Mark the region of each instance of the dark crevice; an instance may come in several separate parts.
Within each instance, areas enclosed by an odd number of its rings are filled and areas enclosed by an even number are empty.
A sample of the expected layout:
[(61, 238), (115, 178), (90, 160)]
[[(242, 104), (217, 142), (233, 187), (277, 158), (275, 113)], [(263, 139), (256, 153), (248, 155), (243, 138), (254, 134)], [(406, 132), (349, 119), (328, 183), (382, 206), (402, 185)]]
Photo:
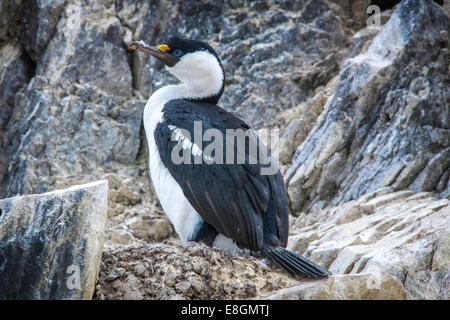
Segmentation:
[[(365, 260), (361, 262), (357, 270), (356, 271), (357, 274), (361, 273), (363, 269), (364, 269), (366, 265), (369, 260), (369, 259), (366, 258)], [(361, 259), (365, 259), (363, 258), (365, 257), (361, 258)]]
[(137, 53), (133, 52), (129, 52), (128, 47), (127, 50), (127, 60), (129, 65), (132, 81), (132, 89), (136, 91), (140, 91), (140, 89), (138, 83), (139, 76), (138, 75), (137, 69), (135, 65), (138, 58)]
[(404, 288), (405, 286), (405, 284), (409, 273), (408, 270), (406, 270), (404, 276), (402, 280), (402, 284)]
[(21, 57), (21, 59), (26, 67), (26, 71), (27, 83), (35, 76), (36, 72), (37, 64), (30, 56), (26, 50), (23, 50)]
[(370, 3), (370, 5), (376, 5), (381, 8), (379, 9), (382, 11), (383, 11), (391, 9), (396, 5), (402, 1), (400, 0), (372, 0)]
[[(391, 9), (399, 3), (402, 1), (400, 0), (372, 0), (370, 3), (370, 5), (376, 5), (381, 8), (379, 9), (382, 11), (383, 11)], [(444, 0), (434, 0), (434, 2), (442, 6), (444, 2)]]

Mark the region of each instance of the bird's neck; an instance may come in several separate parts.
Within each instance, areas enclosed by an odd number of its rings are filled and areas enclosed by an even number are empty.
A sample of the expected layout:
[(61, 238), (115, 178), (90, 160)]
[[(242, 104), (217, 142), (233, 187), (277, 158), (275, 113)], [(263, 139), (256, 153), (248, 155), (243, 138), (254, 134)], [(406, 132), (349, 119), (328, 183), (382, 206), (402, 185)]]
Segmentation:
[[(205, 96), (206, 98), (199, 95), (195, 95), (195, 91), (183, 84), (179, 84), (177, 85), (169, 85), (156, 90), (149, 99), (144, 109), (144, 121), (145, 131), (149, 134), (153, 132), (157, 123), (162, 121), (162, 111), (166, 103), (172, 100), (179, 99), (185, 99), (193, 101), (193, 100), (201, 102), (207, 102), (216, 104), (219, 99), (222, 92), (219, 93), (217, 98)], [(218, 99), (216, 100), (206, 100), (208, 99)], [(148, 135), (148, 139), (152, 137)], [(149, 141), (150, 144), (151, 139)]]
[(206, 74), (200, 77), (193, 77), (179, 85), (180, 90), (184, 91), (184, 95), (183, 98), (191, 101), (206, 102), (217, 104), (223, 92), (224, 86), (224, 79), (216, 74)]
[(223, 93), (225, 78), (223, 68), (219, 60), (213, 55), (206, 52), (198, 52), (187, 57), (187, 63), (181, 63), (172, 68), (167, 68), (167, 70), (179, 79), (181, 83), (175, 91), (179, 92), (183, 96), (177, 97), (193, 101), (217, 103)]
[(194, 84), (190, 83), (188, 84), (182, 83), (177, 85), (169, 85), (161, 88), (154, 92), (150, 98), (149, 101), (151, 105), (162, 105), (171, 100), (180, 99), (185, 99), (189, 101), (209, 103), (217, 104), (223, 92), (223, 85), (212, 88), (205, 89), (202, 84), (198, 83)]

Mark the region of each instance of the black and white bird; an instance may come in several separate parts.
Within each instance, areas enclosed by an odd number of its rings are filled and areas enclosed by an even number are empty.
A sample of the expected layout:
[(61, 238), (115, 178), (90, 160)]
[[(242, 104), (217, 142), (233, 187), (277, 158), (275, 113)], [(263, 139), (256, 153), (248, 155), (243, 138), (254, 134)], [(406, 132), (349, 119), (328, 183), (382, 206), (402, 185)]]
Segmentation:
[[(261, 170), (269, 165), (266, 160), (254, 159), (247, 147), (242, 150), (233, 146), (233, 160), (239, 155), (244, 157), (246, 161), (217, 161), (206, 154), (205, 150), (196, 142), (194, 135), (203, 135), (209, 130), (226, 137), (230, 129), (247, 131), (251, 128), (235, 115), (220, 108), (217, 104), (224, 91), (225, 80), (224, 69), (215, 50), (203, 42), (177, 38), (172, 38), (165, 44), (153, 48), (142, 41), (135, 41), (128, 45), (130, 49), (144, 52), (157, 58), (165, 64), (167, 70), (182, 82), (180, 84), (164, 86), (153, 93), (144, 108), (144, 124), (149, 150), (149, 167), (152, 182), (163, 209), (169, 218), (182, 241), (195, 241), (228, 250), (247, 249), (268, 258), (292, 275), (305, 275), (309, 277), (327, 276), (330, 272), (311, 261), (286, 249), (289, 228), (286, 189), (278, 166), (274, 174), (261, 174)], [(174, 150), (188, 152), (188, 161), (173, 163)], [(249, 135), (248, 143), (256, 141), (258, 148), (265, 148), (255, 135)], [(195, 132), (195, 123), (201, 123), (200, 133)], [(214, 157), (220, 153), (215, 150)]]

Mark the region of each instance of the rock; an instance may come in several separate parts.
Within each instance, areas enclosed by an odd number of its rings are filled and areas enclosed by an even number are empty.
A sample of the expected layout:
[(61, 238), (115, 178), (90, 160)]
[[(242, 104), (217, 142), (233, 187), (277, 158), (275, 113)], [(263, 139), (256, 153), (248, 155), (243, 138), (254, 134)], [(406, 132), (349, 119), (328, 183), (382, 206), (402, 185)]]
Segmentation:
[(377, 197), (361, 205), (360, 208), (364, 213), (365, 214), (370, 214), (374, 213), (376, 208), (382, 206), (395, 200), (405, 198), (413, 194), (414, 194), (414, 192), (410, 190), (403, 190), (405, 191), (401, 191), (394, 193), (389, 194), (382, 196)]
[(132, 234), (137, 238), (142, 239), (148, 241), (159, 241), (165, 239), (169, 237), (173, 231), (170, 223), (167, 218), (145, 219), (139, 217), (127, 223), (132, 230)]
[[(56, 92), (45, 79), (35, 76), (24, 92), (19, 95), (22, 107), (16, 107), (6, 128), (6, 136), (9, 142), (5, 150), (9, 156), (8, 175), (4, 182), (5, 188), (3, 193), (7, 196), (18, 194), (46, 192), (52, 183), (52, 176), (82, 175), (111, 168), (118, 168), (135, 160), (139, 149), (140, 141), (141, 109), (143, 104), (136, 101), (121, 105), (119, 100), (94, 90), (89, 98), (77, 95), (57, 96)], [(117, 108), (121, 108), (117, 116), (113, 116), (111, 112)], [(96, 98), (94, 92), (100, 94)], [(96, 102), (92, 100), (97, 98)]]
[(76, 186), (66, 189), (38, 195), (30, 195), (0, 200), (0, 263), (2, 271), (0, 275), (0, 299), (91, 299), (95, 288), (96, 278), (99, 272), (106, 220), (108, 181), (98, 181), (88, 184)]
[[(8, 139), (4, 131), (13, 110), (16, 93), (25, 86), (31, 76), (33, 69), (32, 64), (27, 56), (23, 54), (21, 45), (14, 42), (8, 42), (0, 48), (0, 64), (2, 67), (0, 71), (0, 186), (7, 171), (8, 155), (5, 151), (8, 144)], [(3, 1), (1, 5), (5, 4)]]
[(292, 236), (290, 237), (290, 241), (294, 244), (291, 248), (291, 250), (301, 254), (305, 254), (304, 253), (308, 247), (309, 243), (313, 241), (318, 239), (318, 235), (317, 232), (313, 231), (308, 231), (310, 232), (305, 232), (299, 235)]
[(24, 46), (31, 58), (36, 61), (39, 57), (53, 35), (65, 4), (66, 0), (42, 1), (34, 0), (24, 1), (21, 10), (21, 39)]
[(448, 45), (450, 25), (450, 19), (438, 5), (430, 1), (409, 0), (402, 2), (365, 51), (349, 59), (343, 64), (335, 91), (328, 106), (309, 135), (297, 148), (291, 166), (286, 174), (292, 212), (306, 211), (319, 201), (332, 205), (341, 204), (383, 187), (391, 186), (396, 190), (411, 189), (415, 191), (436, 191), (444, 198), (450, 195), (448, 179), (450, 167), (450, 125), (444, 101), (450, 100), (449, 91), (444, 89), (443, 84), (448, 82), (450, 75), (448, 71), (449, 51)]
[(354, 57), (367, 50), (371, 43), (373, 39), (382, 29), (382, 27), (371, 26), (362, 29), (353, 35), (352, 41), (352, 45), (348, 54), (346, 58), (349, 59)]
[(401, 282), (389, 276), (381, 276), (377, 281), (377, 289), (373, 288), (371, 279), (372, 275), (368, 274), (362, 274), (360, 275), (334, 275), (329, 277), (326, 282), (318, 284), (315, 282), (303, 284), (292, 288), (282, 290), (265, 298), (271, 300), (296, 300), (300, 299), (305, 300), (399, 300), (410, 299), (411, 297), (404, 289)]
[[(122, 41), (122, 27), (113, 10), (99, 10), (94, 7), (86, 6), (80, 1), (73, 1), (64, 8), (54, 34), (43, 26), (46, 15), (64, 2), (60, 1), (43, 5), (42, 11), (50, 10), (37, 20), (39, 27), (36, 32), (52, 36), (36, 63), (36, 73), (25, 89), (17, 93), (11, 118), (6, 127), (5, 134), (8, 143), (4, 151), (9, 158), (8, 176), (3, 183), (2, 196), (45, 192), (49, 190), (49, 177), (60, 175), (82, 175), (101, 170), (106, 171), (119, 170), (125, 165), (135, 161), (140, 145), (141, 120), (144, 101), (131, 97), (132, 89), (131, 73), (126, 51)], [(41, 51), (34, 47), (28, 50)]]
[[(101, 272), (95, 299), (243, 299), (247, 298), (268, 299), (450, 299), (449, 265), (450, 203), (447, 199), (436, 200), (430, 193), (392, 192), (383, 188), (372, 194), (336, 207), (316, 211), (315, 219), (306, 224), (294, 223), (291, 228), (288, 248), (330, 269), (334, 274), (326, 279), (309, 280), (292, 278), (272, 265), (265, 265), (264, 261), (251, 256), (227, 253), (196, 243), (181, 244), (179, 240), (167, 241), (162, 244), (140, 244), (124, 247), (108, 247), (104, 253)], [(378, 203), (370, 214), (365, 214), (361, 207), (370, 201)], [(111, 274), (116, 274), (116, 268), (122, 268), (121, 276), (111, 282)], [(306, 219), (309, 215), (302, 215), (297, 219)]]
[[(409, 191), (386, 193), (385, 189), (374, 192), (373, 199), (366, 196), (337, 207), (323, 210), (316, 215), (316, 220), (307, 225), (296, 222), (290, 232), (296, 236), (290, 237), (288, 248), (299, 253), (328, 268), (335, 275), (318, 288), (302, 285), (298, 288), (285, 290), (274, 294), (273, 298), (338, 299), (450, 299), (449, 278), (450, 255), (448, 251), (450, 244), (450, 202), (446, 199), (437, 200), (428, 193), (413, 193)], [(363, 285), (369, 276), (372, 283), (368, 287)], [(361, 209), (368, 204), (372, 204), (369, 212)]]
[(57, 30), (48, 45), (37, 68), (37, 73), (48, 79), (51, 85), (60, 84), (63, 88), (70, 89), (75, 82), (92, 86), (111, 96), (130, 97), (132, 89), (131, 74), (125, 49), (122, 43), (122, 28), (120, 22), (112, 10), (107, 9), (102, 11), (96, 10), (94, 6), (84, 6), (81, 1), (74, 1), (65, 7), (62, 17), (57, 26)]
[[(447, 199), (436, 200), (430, 193), (397, 192), (384, 188), (361, 198), (336, 207), (316, 210), (315, 219), (303, 224), (297, 221), (291, 226), (288, 248), (305, 256), (330, 269), (334, 274), (326, 279), (294, 279), (264, 260), (246, 255), (228, 253), (196, 243), (183, 244), (177, 239), (158, 244), (141, 243), (128, 246), (111, 246), (105, 249), (95, 299), (322, 299), (450, 299), (449, 265), (450, 204)], [(365, 214), (361, 206), (372, 201), (378, 203), (370, 214)], [(307, 219), (310, 215), (303, 214), (297, 219)]]
[(279, 159), (282, 164), (290, 164), (294, 155), (296, 147), (304, 141), (317, 121), (317, 119), (324, 109), (329, 98), (334, 92), (337, 80), (337, 76), (333, 80), (329, 81), (326, 87), (319, 87), (315, 96), (309, 99), (305, 102), (294, 108), (286, 111), (279, 117), (279, 124), (287, 123), (289, 124), (281, 140)]
[(112, 229), (108, 230), (107, 237), (107, 242), (108, 240), (111, 242), (116, 244), (125, 245), (131, 244), (136, 241), (136, 238), (134, 238), (130, 231), (116, 228), (117, 229)]
[(4, 41), (10, 38), (19, 36), (20, 14), (20, 9), (22, 0), (3, 0), (0, 4), (0, 41)]
[(434, 271), (436, 271), (442, 267), (450, 261), (450, 230), (446, 230), (443, 234), (439, 241), (437, 245), (433, 256), (432, 269)]
[(331, 2), (338, 4), (342, 11), (341, 15), (347, 18), (348, 22), (347, 22), (349, 26), (356, 30), (358, 30), (366, 26), (367, 16), (367, 9), (372, 2), (369, 0), (331, 0)]
[(448, 262), (446, 267), (441, 269), (437, 272), (431, 273), (424, 271), (418, 271), (410, 273), (406, 276), (404, 286), (410, 288), (410, 291), (412, 298), (421, 300), (428, 299), (432, 299), (449, 300), (450, 294), (450, 282), (449, 278), (450, 270)]
[(114, 268), (111, 273), (104, 279), (107, 281), (113, 281), (123, 276), (124, 275), (126, 270), (123, 268)]
[(0, 61), (2, 68), (0, 71), (0, 103), (1, 107), (0, 116), (0, 126), (4, 127), (9, 119), (14, 103), (14, 99), (16, 92), (23, 88), (30, 79), (31, 71), (31, 63), (23, 54), (21, 45), (13, 42), (9, 42), (0, 48)]

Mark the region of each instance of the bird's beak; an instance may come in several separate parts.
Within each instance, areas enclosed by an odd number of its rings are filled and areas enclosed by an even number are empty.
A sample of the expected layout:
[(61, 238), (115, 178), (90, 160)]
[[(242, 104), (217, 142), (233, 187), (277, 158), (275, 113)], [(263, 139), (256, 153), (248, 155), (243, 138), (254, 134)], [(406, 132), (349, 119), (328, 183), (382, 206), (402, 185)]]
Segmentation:
[(176, 57), (159, 49), (155, 47), (150, 46), (146, 44), (141, 41), (134, 41), (129, 44), (129, 49), (132, 50), (136, 50), (144, 52), (157, 58), (163, 62), (165, 64), (170, 67), (173, 67), (179, 60), (180, 59)]

